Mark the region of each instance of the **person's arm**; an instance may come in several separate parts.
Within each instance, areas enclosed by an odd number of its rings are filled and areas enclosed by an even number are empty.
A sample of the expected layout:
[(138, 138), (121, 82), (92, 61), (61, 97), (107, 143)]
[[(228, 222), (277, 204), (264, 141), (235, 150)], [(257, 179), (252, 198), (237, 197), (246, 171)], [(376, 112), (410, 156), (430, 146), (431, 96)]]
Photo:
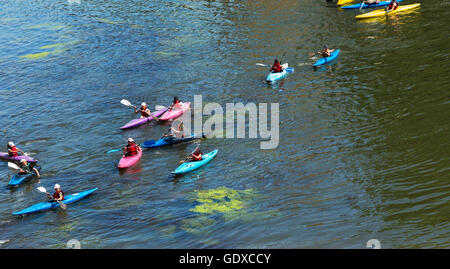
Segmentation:
[(40, 174), (38, 170), (35, 168), (32, 169), (36, 172), (37, 177), (40, 178)]
[(48, 198), (53, 200), (53, 197), (48, 193), (46, 193), (46, 194)]
[(135, 105), (134, 107), (134, 111), (136, 114), (140, 111), (137, 111), (137, 107)]
[(63, 197), (61, 192), (60, 191), (59, 196), (58, 198), (55, 198), (55, 201), (59, 201), (63, 200)]

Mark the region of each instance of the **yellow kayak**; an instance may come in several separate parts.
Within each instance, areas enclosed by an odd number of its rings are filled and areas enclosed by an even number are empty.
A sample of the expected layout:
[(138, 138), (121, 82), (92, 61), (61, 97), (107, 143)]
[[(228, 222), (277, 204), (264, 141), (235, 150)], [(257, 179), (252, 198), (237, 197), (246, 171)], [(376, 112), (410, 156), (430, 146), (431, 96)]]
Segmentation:
[(337, 5), (342, 5), (350, 3), (356, 0), (338, 0)]
[(363, 19), (377, 17), (385, 15), (387, 15), (403, 11), (419, 7), (421, 3), (417, 3), (415, 4), (400, 6), (395, 10), (388, 12), (387, 13), (384, 9), (380, 10), (377, 10), (370, 12), (358, 15), (354, 18), (361, 19)]

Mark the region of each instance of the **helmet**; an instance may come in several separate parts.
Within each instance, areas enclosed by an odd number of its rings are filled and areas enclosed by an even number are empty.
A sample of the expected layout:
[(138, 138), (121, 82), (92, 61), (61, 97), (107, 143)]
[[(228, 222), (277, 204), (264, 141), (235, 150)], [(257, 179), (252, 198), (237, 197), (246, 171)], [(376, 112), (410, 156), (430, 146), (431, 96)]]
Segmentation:
[(56, 189), (60, 189), (60, 185), (59, 184), (55, 184), (54, 187)]
[(143, 106), (146, 106), (146, 104), (147, 103), (143, 102), (142, 101), (141, 106), (145, 107)]
[(328, 45), (324, 45), (324, 49), (328, 49)]
[(8, 146), (11, 147), (15, 146), (14, 145), (14, 143), (12, 142), (8, 142)]
[(26, 159), (22, 159), (21, 158), (20, 163), (22, 163), (26, 162)]
[(128, 138), (128, 142), (133, 142), (135, 141), (131, 138)]

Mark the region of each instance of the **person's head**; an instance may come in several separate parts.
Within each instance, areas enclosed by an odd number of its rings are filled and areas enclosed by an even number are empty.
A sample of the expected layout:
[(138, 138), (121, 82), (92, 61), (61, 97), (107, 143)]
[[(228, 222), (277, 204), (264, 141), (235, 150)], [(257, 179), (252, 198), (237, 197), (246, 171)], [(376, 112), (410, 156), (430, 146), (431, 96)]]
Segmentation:
[(55, 184), (54, 187), (55, 190), (58, 191), (61, 189), (60, 185), (59, 184)]
[(135, 141), (131, 138), (127, 138), (129, 139), (127, 140), (129, 145), (133, 144), (134, 142)]
[(27, 163), (26, 159), (21, 159), (20, 162), (20, 164), (26, 165)]
[(11, 142), (7, 142), (9, 143), (7, 144), (9, 148), (11, 148), (15, 146), (15, 144), (14, 143), (10, 141)]
[(147, 105), (145, 102), (142, 102), (141, 104), (141, 108), (146, 109)]
[(184, 124), (182, 120), (178, 125), (178, 130), (183, 130)]
[(279, 62), (276, 58), (274, 61), (275, 64), (279, 63)]
[(329, 46), (328, 48), (328, 45), (324, 45), (324, 50), (328, 50)]
[(176, 95), (173, 100), (173, 103), (178, 103), (180, 101), (178, 97)]
[(200, 147), (197, 147), (195, 151), (193, 152), (196, 154), (202, 153), (201, 152)]

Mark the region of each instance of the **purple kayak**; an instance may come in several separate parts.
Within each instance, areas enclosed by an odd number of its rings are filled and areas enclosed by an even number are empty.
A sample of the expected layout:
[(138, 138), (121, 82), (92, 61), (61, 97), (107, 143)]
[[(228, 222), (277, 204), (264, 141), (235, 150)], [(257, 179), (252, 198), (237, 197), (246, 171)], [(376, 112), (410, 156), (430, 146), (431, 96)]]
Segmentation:
[(18, 162), (22, 159), (28, 160), (26, 161), (29, 162), (35, 162), (38, 161), (30, 157), (25, 155), (21, 155), (14, 157), (10, 157), (8, 153), (0, 152), (0, 159), (2, 159), (12, 161)]
[[(148, 117), (146, 118), (141, 118), (135, 119), (131, 121), (125, 125), (121, 127), (120, 128), (121, 130), (135, 127), (151, 121), (154, 119), (152, 117)], [(164, 113), (167, 109), (168, 108), (151, 113), (153, 116), (158, 117)]]

